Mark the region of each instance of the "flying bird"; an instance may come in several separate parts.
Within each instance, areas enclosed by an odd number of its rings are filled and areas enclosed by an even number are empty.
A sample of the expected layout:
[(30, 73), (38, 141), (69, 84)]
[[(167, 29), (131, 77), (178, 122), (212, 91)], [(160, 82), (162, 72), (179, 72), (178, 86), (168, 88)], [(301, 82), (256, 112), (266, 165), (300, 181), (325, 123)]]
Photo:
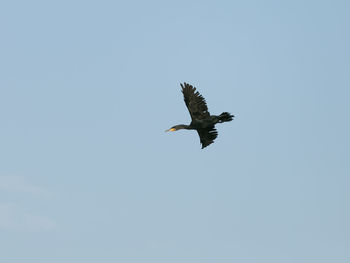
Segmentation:
[(178, 124), (165, 131), (176, 131), (182, 129), (192, 130), (196, 130), (200, 138), (200, 142), (202, 146), (202, 149), (206, 147), (214, 142), (218, 135), (215, 125), (218, 123), (220, 123), (232, 121), (234, 116), (227, 112), (224, 112), (219, 115), (210, 115), (207, 106), (206, 102), (202, 95), (197, 91), (195, 87), (187, 83), (183, 83), (185, 84), (180, 84), (182, 88), (182, 92), (184, 96), (184, 100), (187, 108), (188, 108), (191, 118), (192, 119), (190, 125)]

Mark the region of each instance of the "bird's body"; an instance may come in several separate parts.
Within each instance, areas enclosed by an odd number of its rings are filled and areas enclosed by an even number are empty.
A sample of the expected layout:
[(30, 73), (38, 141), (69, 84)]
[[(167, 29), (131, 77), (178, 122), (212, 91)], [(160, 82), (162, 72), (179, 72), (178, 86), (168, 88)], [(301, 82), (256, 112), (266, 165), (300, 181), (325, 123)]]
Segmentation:
[(185, 103), (188, 109), (191, 116), (192, 122), (188, 125), (182, 124), (174, 126), (166, 131), (174, 131), (182, 129), (197, 130), (203, 149), (204, 148), (214, 142), (218, 134), (214, 126), (218, 123), (227, 122), (232, 120), (234, 116), (225, 111), (219, 115), (210, 115), (205, 100), (193, 86), (185, 83), (181, 85)]

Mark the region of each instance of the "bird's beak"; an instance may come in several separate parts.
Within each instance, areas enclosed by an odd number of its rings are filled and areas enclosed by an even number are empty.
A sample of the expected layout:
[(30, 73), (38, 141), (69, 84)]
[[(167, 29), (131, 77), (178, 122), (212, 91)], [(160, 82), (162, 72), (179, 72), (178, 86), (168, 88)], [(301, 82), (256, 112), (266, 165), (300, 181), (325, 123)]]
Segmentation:
[(164, 131), (167, 132), (172, 131), (176, 131), (176, 129), (175, 128), (171, 128), (167, 130)]

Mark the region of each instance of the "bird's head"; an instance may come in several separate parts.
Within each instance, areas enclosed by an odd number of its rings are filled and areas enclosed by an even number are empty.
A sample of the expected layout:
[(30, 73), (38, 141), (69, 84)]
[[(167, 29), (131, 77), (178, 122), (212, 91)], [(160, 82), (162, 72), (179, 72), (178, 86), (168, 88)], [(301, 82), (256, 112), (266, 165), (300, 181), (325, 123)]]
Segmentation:
[(169, 129), (165, 130), (165, 132), (176, 131), (177, 130), (177, 126), (174, 126)]
[(165, 130), (165, 132), (174, 131), (181, 130), (179, 129), (184, 129), (188, 126), (184, 125), (180, 124), (182, 125), (176, 125), (167, 130)]

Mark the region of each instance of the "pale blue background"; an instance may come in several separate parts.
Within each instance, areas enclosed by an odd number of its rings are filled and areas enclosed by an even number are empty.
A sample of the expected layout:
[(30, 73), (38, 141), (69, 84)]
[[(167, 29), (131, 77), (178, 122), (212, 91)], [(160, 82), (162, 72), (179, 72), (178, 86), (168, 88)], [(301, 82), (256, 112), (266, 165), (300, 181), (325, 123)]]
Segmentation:
[[(350, 169), (349, 165), (350, 31), (350, 1), (344, 1), (131, 1), (1, 1), (0, 9), (0, 262), (7, 263), (117, 262), (184, 263), (238, 262), (243, 263), (346, 263), (350, 262)], [(176, 124), (189, 123), (190, 118), (184, 104), (179, 84), (185, 81), (195, 85), (207, 100), (210, 111), (215, 114), (228, 111), (236, 115), (235, 121), (218, 126), (219, 136), (214, 144), (201, 151), (197, 132), (183, 131), (168, 134), (163, 131)]]

